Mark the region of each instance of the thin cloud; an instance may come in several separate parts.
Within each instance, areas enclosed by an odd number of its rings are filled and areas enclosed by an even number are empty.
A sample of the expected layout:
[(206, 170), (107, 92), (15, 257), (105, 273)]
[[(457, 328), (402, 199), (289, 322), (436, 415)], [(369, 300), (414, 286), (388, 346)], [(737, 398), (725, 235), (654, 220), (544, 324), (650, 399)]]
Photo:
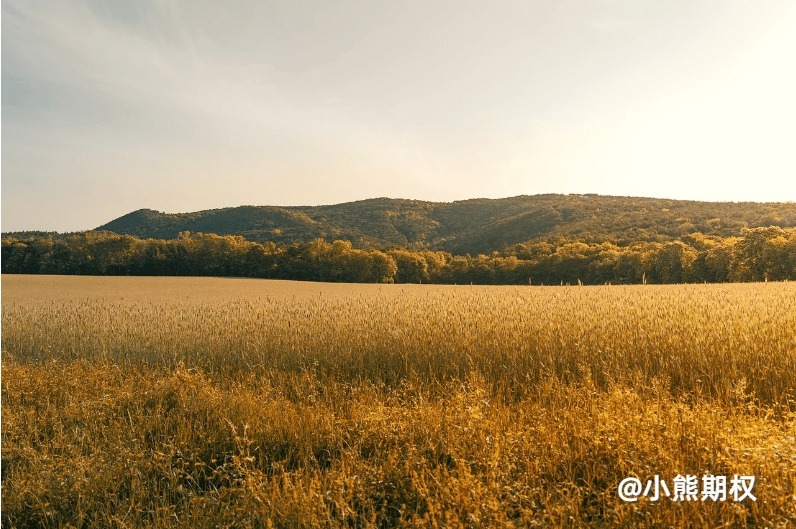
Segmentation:
[[(191, 33), (184, 27), (174, 4), (163, 4), (156, 18), (160, 27), (146, 23), (135, 26), (101, 16), (81, 4), (55, 3), (47, 9), (35, 8), (28, 2), (10, 1), (3, 3), (3, 25), (4, 68), (8, 75), (91, 97), (106, 100), (118, 111), (131, 104), (144, 111), (169, 114), (176, 119), (205, 122), (205, 126), (218, 126), (221, 131), (235, 130), (239, 126), (284, 132), (298, 131), (309, 122), (308, 112), (269, 80), (267, 66), (235, 63), (221, 50), (200, 57), (196, 50), (197, 40), (207, 46), (208, 36)], [(66, 114), (82, 111), (66, 104), (56, 110)]]
[(638, 22), (634, 20), (610, 18), (605, 18), (603, 19), (592, 19), (587, 21), (586, 25), (594, 29), (606, 32), (614, 32), (627, 29), (632, 28), (638, 25)]
[[(740, 0), (729, 1), (719, 15), (709, 3), (658, 4), (631, 1), (543, 3), (507, 2), (498, 9), (481, 4), (339, 2), (306, 4), (236, 0), (142, 0), (134, 2), (4, 0), (2, 4), (3, 104), (3, 227), (77, 229), (108, 221), (110, 207), (116, 214), (140, 207), (184, 211), (242, 203), (316, 204), (387, 195), (442, 200), (484, 196), (590, 191), (617, 194), (632, 184), (635, 194), (655, 196), (681, 186), (691, 198), (711, 198), (719, 187), (736, 198), (793, 197), (793, 183), (778, 184), (774, 178), (792, 173), (793, 75), (784, 65), (793, 46), (794, 11), (785, 0), (774, 0), (768, 10), (755, 9)], [(748, 174), (754, 174), (759, 196), (747, 191)], [(82, 223), (92, 211), (95, 222)]]

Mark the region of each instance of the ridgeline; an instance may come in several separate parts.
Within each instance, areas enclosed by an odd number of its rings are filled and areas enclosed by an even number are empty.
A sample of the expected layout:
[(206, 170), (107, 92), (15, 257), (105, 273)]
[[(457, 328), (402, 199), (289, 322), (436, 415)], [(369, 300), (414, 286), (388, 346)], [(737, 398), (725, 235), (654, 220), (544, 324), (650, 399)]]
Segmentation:
[(537, 195), (493, 200), (479, 199), (448, 203), (379, 199), (318, 207), (239, 207), (173, 215), (143, 209), (113, 220), (95, 230), (72, 234), (33, 232), (4, 234), (2, 242), (2, 273), (38, 274), (235, 276), (345, 282), (517, 284), (614, 284), (796, 280), (796, 203), (718, 203), (588, 195)]
[(319, 238), (327, 241), (348, 240), (357, 248), (382, 248), (395, 247), (446, 251), (456, 255), (490, 253), (521, 243), (535, 242), (580, 241), (588, 244), (608, 242), (621, 246), (639, 242), (668, 242), (693, 232), (722, 237), (739, 236), (742, 229), (773, 226), (796, 227), (796, 203), (724, 203), (591, 195), (558, 195), (549, 194), (498, 199), (476, 199), (446, 203), (380, 198), (334, 205), (297, 207), (245, 206), (186, 213), (168, 214), (146, 209), (138, 210), (106, 223), (96, 229), (144, 238), (173, 239), (185, 231), (241, 236), (252, 242), (305, 243)]

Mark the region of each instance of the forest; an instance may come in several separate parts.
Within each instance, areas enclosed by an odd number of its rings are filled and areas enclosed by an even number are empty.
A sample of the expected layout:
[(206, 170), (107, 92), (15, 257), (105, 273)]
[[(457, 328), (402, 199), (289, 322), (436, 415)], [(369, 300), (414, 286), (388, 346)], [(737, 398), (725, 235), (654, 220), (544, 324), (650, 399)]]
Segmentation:
[(640, 241), (624, 245), (607, 242), (596, 243), (559, 238), (548, 241), (519, 243), (491, 253), (455, 255), (449, 252), (391, 246), (380, 248), (357, 248), (348, 240), (328, 241), (320, 238), (307, 242), (282, 243), (250, 241), (241, 236), (183, 232), (175, 239), (146, 239), (104, 231), (90, 231), (65, 235), (49, 234), (4, 237), (2, 241), (2, 274), (136, 275), (245, 277), (359, 283), (507, 284), (511, 285), (711, 283), (796, 280), (796, 229), (772, 226), (742, 230), (738, 236), (725, 237), (694, 232), (666, 242)]
[(96, 228), (146, 239), (176, 239), (181, 232), (239, 235), (250, 241), (262, 243), (308, 243), (320, 238), (328, 242), (346, 240), (359, 249), (396, 247), (450, 252), (455, 255), (486, 255), (520, 243), (554, 241), (579, 241), (589, 244), (607, 242), (622, 246), (640, 242), (666, 243), (695, 232), (713, 236), (728, 237), (738, 236), (744, 228), (778, 226), (784, 228), (796, 228), (796, 203), (727, 203), (590, 195), (535, 195), (495, 199), (473, 199), (447, 203), (381, 198), (325, 206), (303, 207), (249, 206), (171, 214), (145, 209), (132, 212)]

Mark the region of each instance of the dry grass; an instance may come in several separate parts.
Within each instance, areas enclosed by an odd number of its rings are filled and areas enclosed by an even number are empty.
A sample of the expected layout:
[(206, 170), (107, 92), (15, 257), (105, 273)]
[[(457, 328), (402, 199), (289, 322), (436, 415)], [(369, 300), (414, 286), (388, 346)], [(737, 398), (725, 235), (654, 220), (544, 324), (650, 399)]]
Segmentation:
[[(190, 527), (399, 526), (481, 527), (524, 526), (786, 526), (796, 522), (796, 284), (605, 287), (451, 287), (352, 285), (188, 278), (80, 278), (3, 276), (2, 490), (4, 526)], [(683, 474), (757, 475), (756, 502), (621, 503), (615, 489), (625, 476), (671, 478)]]
[(23, 305), (27, 306), (72, 301), (100, 301), (104, 303), (130, 304), (139, 302), (156, 303), (194, 302), (204, 304), (214, 304), (237, 300), (259, 301), (265, 299), (277, 299), (302, 300), (317, 298), (338, 300), (354, 296), (394, 296), (412, 292), (433, 290), (446, 291), (456, 288), (449, 285), (424, 286), (408, 284), (397, 287), (378, 284), (364, 284), (324, 283), (236, 278), (200, 277), (161, 277), (78, 276), (29, 275), (2, 275), (2, 301), (4, 306)]

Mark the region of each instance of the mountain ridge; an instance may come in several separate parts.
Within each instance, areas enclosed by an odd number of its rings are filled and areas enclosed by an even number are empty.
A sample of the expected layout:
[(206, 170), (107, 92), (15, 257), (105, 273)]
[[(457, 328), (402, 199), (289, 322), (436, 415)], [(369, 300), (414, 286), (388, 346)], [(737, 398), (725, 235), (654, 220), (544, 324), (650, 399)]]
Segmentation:
[(171, 239), (186, 231), (242, 236), (256, 242), (305, 242), (318, 238), (327, 240), (346, 239), (357, 247), (388, 247), (395, 246), (449, 251), (455, 253), (487, 253), (529, 241), (581, 240), (585, 242), (611, 242), (622, 245), (640, 241), (667, 241), (695, 232), (720, 236), (740, 235), (743, 229), (768, 226), (796, 227), (796, 204), (791, 202), (716, 202), (582, 194), (544, 194), (540, 195), (523, 195), (498, 199), (478, 198), (449, 202), (437, 202), (383, 197), (321, 206), (239, 206), (180, 213), (164, 213), (145, 208), (130, 212), (96, 228), (144, 238)]

